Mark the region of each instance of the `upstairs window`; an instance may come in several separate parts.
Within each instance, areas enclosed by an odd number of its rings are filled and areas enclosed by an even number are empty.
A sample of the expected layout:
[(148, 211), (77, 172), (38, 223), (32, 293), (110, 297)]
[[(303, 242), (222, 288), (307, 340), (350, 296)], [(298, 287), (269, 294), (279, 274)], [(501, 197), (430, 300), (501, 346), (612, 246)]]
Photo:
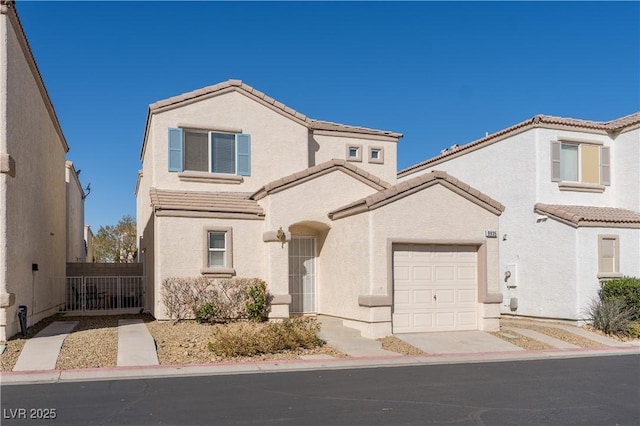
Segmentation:
[(552, 181), (584, 184), (601, 185), (610, 185), (610, 148), (596, 144), (588, 143), (557, 141), (551, 141), (551, 174)]
[(250, 136), (246, 134), (236, 134), (188, 130), (169, 128), (169, 171), (194, 171), (227, 174), (235, 174), (245, 176), (250, 176)]
[(362, 146), (360, 145), (347, 145), (346, 148), (346, 159), (349, 161), (361, 162), (362, 160)]

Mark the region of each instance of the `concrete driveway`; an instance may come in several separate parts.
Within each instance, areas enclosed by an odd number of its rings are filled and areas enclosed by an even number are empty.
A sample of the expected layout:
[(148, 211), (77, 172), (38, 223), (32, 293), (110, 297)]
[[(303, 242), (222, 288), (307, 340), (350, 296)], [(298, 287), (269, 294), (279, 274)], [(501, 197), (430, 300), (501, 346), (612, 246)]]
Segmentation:
[(394, 334), (394, 336), (422, 350), (427, 353), (436, 354), (473, 353), (506, 352), (523, 351), (524, 349), (503, 340), (488, 333), (481, 331), (455, 331), (453, 332), (440, 332), (418, 333)]

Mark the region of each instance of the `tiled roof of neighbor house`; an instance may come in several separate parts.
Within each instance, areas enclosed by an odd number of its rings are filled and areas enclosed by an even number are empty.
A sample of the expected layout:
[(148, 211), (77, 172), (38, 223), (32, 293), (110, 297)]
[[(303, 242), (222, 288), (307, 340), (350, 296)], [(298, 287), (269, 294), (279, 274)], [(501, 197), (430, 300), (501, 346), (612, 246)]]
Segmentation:
[(151, 202), (155, 211), (173, 211), (211, 213), (226, 214), (238, 214), (252, 216), (264, 216), (264, 212), (261, 206), (255, 201), (249, 198), (250, 193), (230, 192), (210, 192), (188, 191), (160, 190), (155, 188), (151, 188), (150, 193)]
[(251, 195), (251, 198), (258, 200), (269, 194), (281, 191), (288, 188), (323, 175), (336, 170), (341, 171), (359, 180), (377, 190), (388, 188), (392, 186), (378, 177), (363, 170), (344, 160), (333, 159), (293, 174), (289, 175), (267, 184)]
[(398, 177), (402, 177), (414, 172), (421, 170), (434, 165), (451, 158), (456, 157), (494, 143), (499, 141), (505, 138), (535, 127), (560, 128), (562, 129), (592, 131), (603, 133), (615, 134), (633, 126), (640, 125), (640, 111), (614, 120), (605, 122), (601, 122), (559, 117), (546, 115), (537, 115), (529, 119), (464, 145), (460, 146), (455, 146), (451, 149), (445, 150), (439, 155), (426, 160), (398, 172)]
[(223, 92), (235, 90), (267, 104), (282, 113), (302, 123), (312, 130), (319, 130), (338, 131), (376, 135), (387, 136), (398, 139), (404, 135), (395, 132), (348, 125), (317, 120), (312, 119), (281, 103), (239, 80), (230, 79), (230, 80), (153, 103), (149, 107), (150, 113), (167, 107), (176, 106), (181, 103), (197, 100), (200, 98), (205, 98)]
[(545, 215), (576, 227), (611, 227), (634, 228), (640, 228), (640, 213), (633, 211), (619, 208), (571, 205), (551, 205), (543, 203), (536, 203), (534, 212)]
[(442, 171), (433, 171), (400, 183), (393, 186), (335, 210), (329, 213), (329, 217), (334, 220), (375, 209), (403, 198), (436, 184), (440, 184), (446, 187), (495, 214), (499, 215), (506, 209), (502, 204), (465, 183)]

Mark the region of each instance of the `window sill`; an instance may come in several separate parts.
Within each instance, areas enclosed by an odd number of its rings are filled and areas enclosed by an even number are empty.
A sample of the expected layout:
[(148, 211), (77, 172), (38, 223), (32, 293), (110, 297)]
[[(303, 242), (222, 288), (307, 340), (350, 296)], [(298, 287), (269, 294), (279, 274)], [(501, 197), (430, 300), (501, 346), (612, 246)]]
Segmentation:
[(558, 187), (560, 191), (588, 192), (597, 193), (603, 193), (606, 187), (604, 185), (587, 183), (575, 182), (558, 182)]
[(598, 279), (606, 280), (611, 279), (622, 278), (623, 276), (623, 274), (619, 273), (598, 273), (597, 276)]
[(209, 277), (216, 278), (230, 278), (236, 275), (235, 269), (231, 268), (211, 268), (207, 267), (200, 270), (200, 273)]
[(229, 184), (241, 184), (244, 180), (242, 176), (229, 174), (203, 172), (191, 171), (177, 173), (180, 181), (191, 182), (216, 183)]

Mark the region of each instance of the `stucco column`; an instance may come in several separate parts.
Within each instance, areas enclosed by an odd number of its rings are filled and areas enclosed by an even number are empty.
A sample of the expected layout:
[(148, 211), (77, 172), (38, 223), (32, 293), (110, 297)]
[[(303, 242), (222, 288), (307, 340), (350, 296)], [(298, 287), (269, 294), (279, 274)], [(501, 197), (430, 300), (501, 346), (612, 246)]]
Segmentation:
[(270, 318), (289, 318), (289, 306), (291, 302), (291, 297), (289, 293), (288, 270), (288, 241), (290, 241), (291, 236), (289, 232), (284, 232), (284, 236), (279, 239), (277, 231), (272, 232), (264, 232), (263, 239), (266, 249), (265, 248), (267, 270), (266, 279), (269, 291), (273, 297), (271, 309)]

